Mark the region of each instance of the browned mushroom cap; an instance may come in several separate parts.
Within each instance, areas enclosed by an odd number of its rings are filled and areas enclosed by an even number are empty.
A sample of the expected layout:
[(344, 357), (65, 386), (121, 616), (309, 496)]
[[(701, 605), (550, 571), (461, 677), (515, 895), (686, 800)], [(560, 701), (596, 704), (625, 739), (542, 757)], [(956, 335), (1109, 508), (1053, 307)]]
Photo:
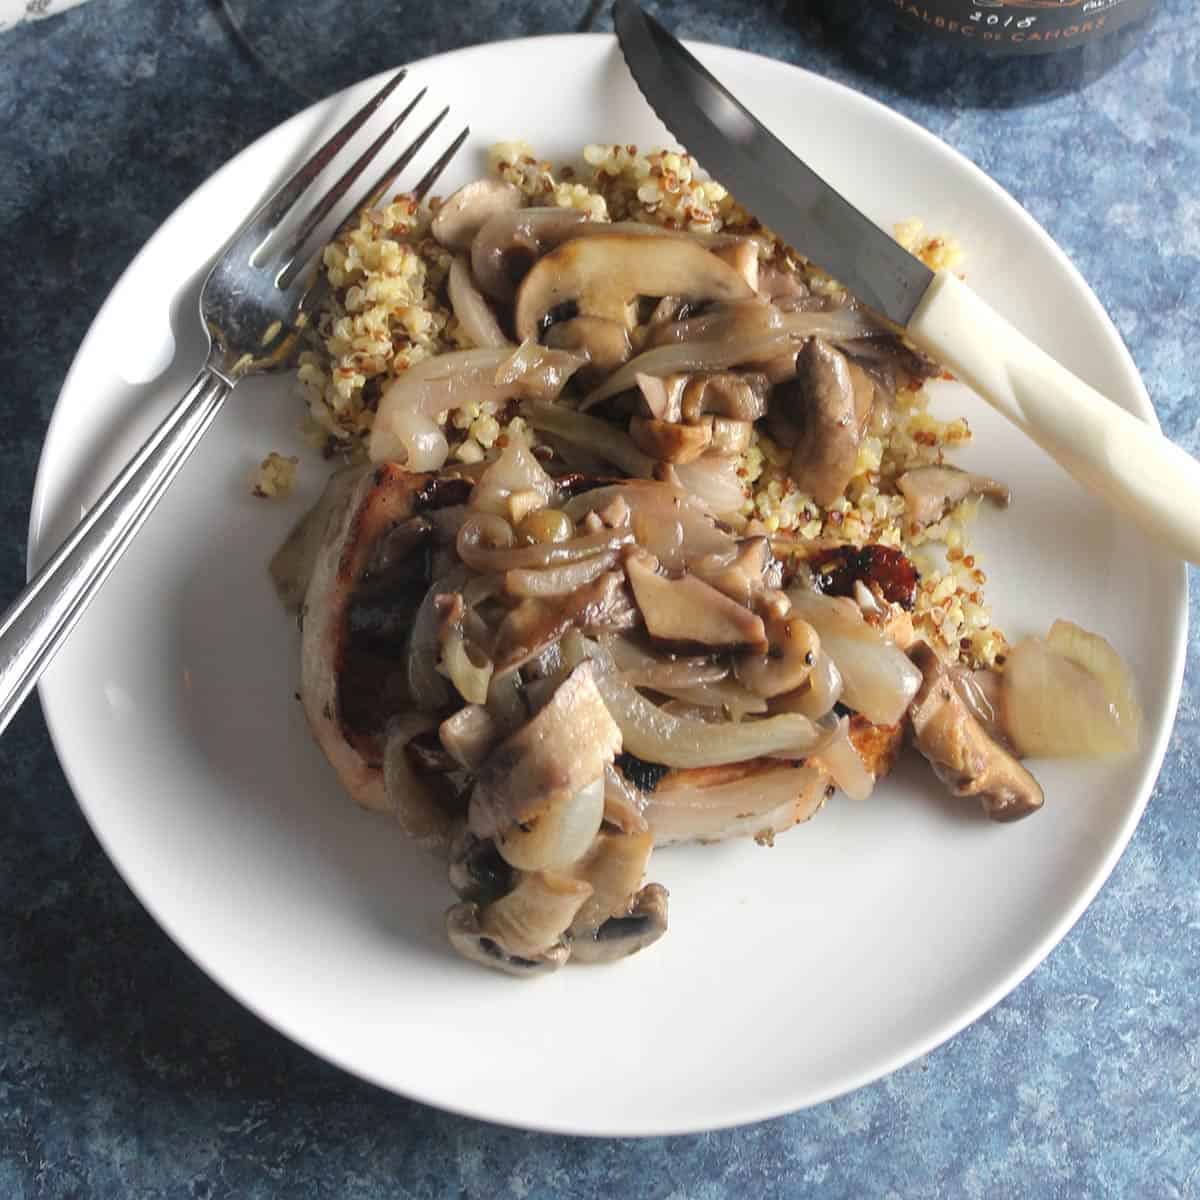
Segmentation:
[(513, 211), (499, 212), (481, 228), (471, 244), (471, 264), (473, 273), (482, 291), (495, 300), (508, 301), (514, 297), (517, 284), (541, 254), (574, 235), (590, 220), (582, 210), (532, 207)]
[(988, 477), (974, 474), (947, 466), (926, 466), (907, 471), (898, 478), (897, 487), (905, 499), (910, 519), (921, 526), (938, 521), (947, 507), (960, 501), (973, 494), (985, 496), (1005, 507), (1010, 501), (1010, 491), (1008, 487)]
[(451, 250), (467, 250), (480, 229), (495, 214), (519, 209), (524, 203), (524, 194), (514, 185), (497, 178), (484, 178), (467, 184), (451, 195), (438, 209), (431, 222), (430, 231), (440, 244)]
[(680, 579), (669, 579), (658, 571), (658, 560), (645, 552), (629, 556), (625, 565), (636, 602), (650, 634), (661, 639), (721, 647), (761, 645), (767, 640), (762, 619), (695, 575), (686, 574)]
[(767, 649), (765, 653), (755, 650), (745, 652), (735, 660), (734, 669), (739, 681), (757, 695), (768, 699), (800, 688), (808, 679), (816, 664), (820, 646), (819, 638), (812, 626), (799, 617), (788, 613), (774, 616), (766, 621)]
[(955, 796), (980, 796), (984, 813), (994, 821), (1005, 822), (1020, 819), (1040, 809), (1044, 801), (1043, 790), (1028, 770), (988, 735), (969, 710), (946, 665), (928, 645), (918, 642), (908, 653), (925, 677), (909, 711), (916, 745)]
[(561, 304), (575, 302), (581, 314), (605, 317), (631, 328), (634, 302), (640, 296), (677, 295), (690, 301), (747, 299), (754, 292), (735, 269), (696, 243), (684, 239), (635, 237), (627, 234), (573, 239), (544, 256), (527, 274), (519, 287), (515, 312), (515, 326), (519, 338), (537, 337), (544, 317)]
[(546, 344), (555, 348), (584, 351), (588, 354), (590, 367), (605, 374), (614, 370), (628, 360), (632, 351), (629, 333), (623, 324), (594, 316), (580, 316), (572, 319), (555, 323), (547, 332)]
[(793, 451), (790, 471), (799, 486), (825, 507), (840, 499), (854, 473), (862, 431), (870, 415), (875, 389), (873, 381), (836, 349), (820, 339), (811, 339), (797, 357), (798, 374), (794, 383), (776, 389), (776, 397), (791, 401), (791, 411), (781, 415), (799, 423), (801, 433)]

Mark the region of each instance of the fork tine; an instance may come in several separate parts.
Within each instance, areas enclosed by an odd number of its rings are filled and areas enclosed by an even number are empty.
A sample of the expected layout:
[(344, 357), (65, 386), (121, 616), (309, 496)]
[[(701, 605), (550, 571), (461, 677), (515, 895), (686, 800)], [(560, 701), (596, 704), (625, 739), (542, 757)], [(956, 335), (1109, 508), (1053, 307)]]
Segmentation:
[(336, 204), (395, 133), (427, 93), (427, 88), (423, 88), (408, 105), (347, 169), (328, 190), (307, 216), (287, 249), (283, 253), (279, 273), (281, 278), (284, 272), (301, 253), (306, 242)]
[[(349, 228), (361, 212), (373, 207), (383, 195), (392, 181), (415, 156), (449, 113), (447, 106), (428, 125), (381, 174), (367, 190), (357, 198), (347, 216), (331, 236), (331, 240), (336, 239)], [(298, 239), (293, 245), (294, 255), (291, 260), (278, 274), (276, 280), (277, 286), (286, 291), (302, 272), (307, 262), (299, 253), (302, 248), (302, 240)], [(454, 146), (455, 151), (461, 144), (461, 139)], [(340, 179), (334, 188), (342, 184)]]
[(252, 214), (234, 236), (234, 241), (253, 229), (261, 230), (264, 239), (275, 227), (300, 196), (338, 153), (352, 136), (384, 102), (407, 75), (407, 69), (402, 68), (390, 79), (355, 113), (285, 182)]
[(470, 129), (468, 125), (461, 131), (450, 145), (429, 169), (412, 191), (418, 200), (422, 200), (436, 182), (454, 156), (469, 136)]

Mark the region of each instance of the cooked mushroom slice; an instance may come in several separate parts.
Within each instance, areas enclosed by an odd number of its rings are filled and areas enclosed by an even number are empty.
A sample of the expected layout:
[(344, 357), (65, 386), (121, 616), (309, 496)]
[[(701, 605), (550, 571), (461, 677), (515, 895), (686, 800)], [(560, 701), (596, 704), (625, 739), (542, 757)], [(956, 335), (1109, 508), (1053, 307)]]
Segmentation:
[(712, 428), (711, 450), (717, 454), (727, 456), (740, 456), (748, 450), (752, 439), (753, 426), (752, 422), (722, 417), (712, 417)]
[(621, 572), (612, 571), (566, 595), (526, 598), (508, 613), (498, 628), (493, 648), (493, 657), (497, 674), (512, 671), (558, 640), (573, 626), (588, 631), (616, 630), (632, 626), (636, 621), (636, 613), (625, 592)]
[(551, 325), (545, 339), (547, 345), (554, 348), (587, 352), (590, 366), (598, 372), (606, 374), (614, 370), (628, 360), (632, 352), (629, 333), (623, 324), (595, 316), (580, 316)]
[(510, 345), (487, 301), (477, 287), (472, 277), (468, 259), (463, 255), (458, 255), (452, 263), (447, 278), (447, 293), (450, 304), (462, 330), (476, 347), (502, 347)]
[(678, 422), (682, 420), (681, 402), (683, 390), (690, 378), (685, 374), (661, 376), (637, 374), (636, 383), (645, 411), (651, 418), (667, 422)]
[(909, 712), (916, 745), (955, 796), (980, 796), (984, 813), (994, 821), (1005, 822), (1020, 819), (1040, 809), (1044, 801), (1042, 789), (1030, 772), (988, 735), (968, 709), (945, 664), (927, 644), (918, 642), (909, 653), (923, 675), (923, 682)]
[(657, 846), (696, 841), (708, 843), (749, 835), (764, 842), (816, 814), (832, 789), (829, 774), (815, 767), (785, 763), (763, 757), (724, 766), (672, 771), (664, 776), (648, 799), (645, 815)]
[(585, 662), (576, 667), (537, 715), (493, 751), (479, 769), (469, 805), (469, 828), (480, 837), (496, 837), (499, 849), (507, 860), (526, 869), (567, 865), (583, 855), (598, 830), (603, 816), (603, 770), (622, 746), (620, 734), (595, 686), (592, 664)]
[(647, 828), (637, 833), (600, 831), (585, 855), (569, 869), (571, 875), (588, 883), (592, 888), (592, 894), (579, 910), (570, 928), (570, 937), (589, 937), (611, 917), (627, 914), (641, 886), (653, 847), (653, 837)]
[(462, 901), (447, 910), (445, 921), (448, 939), (458, 953), (469, 960), (519, 978), (526, 978), (551, 973), (565, 964), (571, 955), (570, 947), (563, 941), (556, 942), (543, 951), (529, 957), (520, 955), (511, 950), (492, 932), (483, 930), (478, 904)]
[(495, 720), (485, 707), (475, 704), (468, 704), (443, 721), (439, 728), (439, 740), (446, 751), (458, 764), (473, 771), (482, 763), (500, 738), (500, 733)]
[(693, 562), (693, 570), (718, 590), (744, 606), (783, 617), (790, 609), (790, 602), (777, 589), (782, 579), (781, 565), (773, 557), (768, 539), (764, 535), (741, 540), (732, 553), (711, 555)]
[(829, 344), (814, 337), (800, 353), (797, 360), (798, 374), (794, 383), (777, 388), (775, 396), (791, 402), (783, 415), (799, 424), (800, 434), (793, 451), (790, 472), (798, 485), (824, 507), (832, 504), (842, 496), (855, 470), (862, 431), (870, 415), (874, 391), (873, 381)]
[(460, 898), (485, 906), (513, 889), (517, 877), (515, 871), (499, 854), (492, 840), (479, 838), (464, 828), (460, 828), (448, 849), (448, 876), (450, 884)]
[(515, 326), (518, 338), (536, 337), (546, 316), (563, 303), (574, 302), (581, 313), (617, 321), (628, 328), (632, 326), (632, 304), (641, 295), (678, 295), (690, 301), (741, 299), (754, 294), (739, 273), (701, 246), (686, 240), (633, 237), (627, 234), (571, 240), (541, 258), (520, 284), (515, 309)]
[(740, 421), (751, 422), (758, 420), (765, 414), (769, 382), (765, 374), (754, 372), (742, 374), (723, 371), (693, 375), (687, 382), (681, 395), (681, 417), (685, 422), (694, 423), (701, 421), (707, 413)]
[(759, 646), (766, 642), (763, 619), (693, 574), (673, 580), (660, 573), (658, 560), (644, 552), (628, 556), (625, 566), (637, 604), (650, 635), (664, 640), (690, 642), (714, 647)]
[(843, 690), (843, 682), (840, 672), (827, 651), (823, 649), (817, 654), (815, 663), (809, 676), (803, 685), (797, 689), (774, 698), (770, 707), (772, 712), (797, 712), (816, 722), (829, 713), (840, 698)]
[(1006, 486), (988, 477), (971, 473), (947, 466), (926, 466), (907, 471), (898, 478), (897, 485), (906, 502), (909, 516), (914, 523), (923, 526), (938, 521), (948, 507), (974, 494), (988, 497), (1004, 507), (1010, 502), (1011, 492)]
[(809, 289), (795, 270), (773, 264), (759, 264), (757, 289), (760, 296), (772, 301), (791, 299), (805, 299), (809, 297)]
[(652, 883), (640, 890), (627, 913), (609, 918), (593, 933), (587, 936), (576, 936), (572, 942), (572, 957), (583, 963), (597, 964), (613, 962), (636, 953), (657, 941), (668, 929), (668, 891), (660, 884)]
[(384, 726), (390, 714), (382, 703), (384, 681), (372, 680), (372, 688), (349, 687), (360, 682), (349, 673), (352, 662), (351, 608), (379, 539), (413, 514), (427, 477), (409, 474), (394, 464), (383, 464), (358, 475), (352, 488), (335, 476), (328, 485), (341, 493), (328, 512), (304, 603), (301, 658), (301, 700), (314, 737), (354, 800), (365, 808), (391, 810), (382, 769)]
[(471, 244), (471, 264), (474, 275), (482, 291), (493, 299), (506, 302), (512, 300), (518, 283), (539, 257), (579, 231), (590, 220), (586, 213), (575, 209), (530, 207), (514, 211), (497, 213), (481, 228)]
[(636, 416), (630, 420), (629, 432), (632, 439), (641, 451), (660, 461), (675, 463), (685, 463), (693, 461), (707, 450), (712, 440), (712, 417), (703, 423), (685, 424)]
[(269, 570), (278, 598), (288, 612), (299, 613), (330, 521), (345, 504), (350, 493), (360, 482), (369, 467), (353, 466), (338, 471), (331, 476), (318, 502), (299, 520), (270, 561)]
[(485, 178), (469, 183), (454, 193), (439, 207), (432, 220), (430, 230), (435, 239), (443, 246), (452, 250), (468, 250), (478, 232), (489, 219), (500, 212), (508, 212), (521, 208), (526, 200), (518, 187), (501, 179)]
[(756, 694), (768, 699), (802, 687), (814, 670), (820, 650), (820, 640), (812, 626), (796, 615), (789, 613), (782, 616), (773, 616), (765, 622), (767, 646), (765, 653), (757, 649), (744, 652), (733, 660), (738, 680)]

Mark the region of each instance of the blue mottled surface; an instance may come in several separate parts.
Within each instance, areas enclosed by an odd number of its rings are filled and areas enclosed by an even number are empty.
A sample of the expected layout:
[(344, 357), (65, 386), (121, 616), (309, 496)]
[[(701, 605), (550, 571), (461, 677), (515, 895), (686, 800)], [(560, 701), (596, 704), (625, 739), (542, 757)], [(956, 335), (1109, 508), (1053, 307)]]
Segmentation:
[[(1126, 855), (1086, 916), (1028, 982), (950, 1044), (880, 1083), (820, 1108), (734, 1132), (650, 1142), (593, 1142), (504, 1131), (414, 1105), (346, 1077), (283, 1040), (217, 990), (158, 930), (120, 882), (76, 810), (34, 701), (0, 742), (0, 1197), (92, 1197), (652, 1197), (709, 1200), (747, 1196), (1200, 1197), (1200, 813), (1197, 791), (1197, 639), (1193, 633), (1188, 679), (1165, 770)], [(7, 284), (0, 324), (0, 597), (18, 589), (35, 463), (52, 406), (78, 341), (121, 270), (162, 219), (217, 165), (301, 104), (270, 72), (310, 89), (313, 75), (338, 85), (400, 60), (495, 37), (573, 29), (589, 14), (587, 0), (442, 5), (430, 26), (425, 5), (347, 0), (343, 9), (369, 16), (380, 35), (352, 49), (325, 34), (332, 2), (234, 4), (259, 55), (238, 52), (227, 24), (201, 0), (92, 0), (88, 5), (0, 38), (0, 270)], [(1200, 451), (1200, 377), (1194, 361), (1200, 304), (1200, 33), (1191, 0), (1165, 0), (1155, 29), (1130, 58), (1084, 93), (1017, 110), (984, 110), (896, 97), (822, 47), (817, 26), (797, 4), (675, 0), (658, 9), (690, 36), (738, 45), (818, 68), (892, 102), (969, 155), (1012, 192), (1067, 250), (1110, 311), (1133, 353), (1169, 433)], [(301, 26), (317, 49), (299, 60), (288, 47)]]

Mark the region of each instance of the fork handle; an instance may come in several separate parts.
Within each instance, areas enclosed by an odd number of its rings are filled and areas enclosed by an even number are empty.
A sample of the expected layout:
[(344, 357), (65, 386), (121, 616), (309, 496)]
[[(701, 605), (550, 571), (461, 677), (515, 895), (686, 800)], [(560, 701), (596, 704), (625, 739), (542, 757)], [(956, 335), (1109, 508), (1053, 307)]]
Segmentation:
[(0, 619), (0, 728), (2, 732), (205, 432), (232, 386), (206, 365), (180, 401)]

